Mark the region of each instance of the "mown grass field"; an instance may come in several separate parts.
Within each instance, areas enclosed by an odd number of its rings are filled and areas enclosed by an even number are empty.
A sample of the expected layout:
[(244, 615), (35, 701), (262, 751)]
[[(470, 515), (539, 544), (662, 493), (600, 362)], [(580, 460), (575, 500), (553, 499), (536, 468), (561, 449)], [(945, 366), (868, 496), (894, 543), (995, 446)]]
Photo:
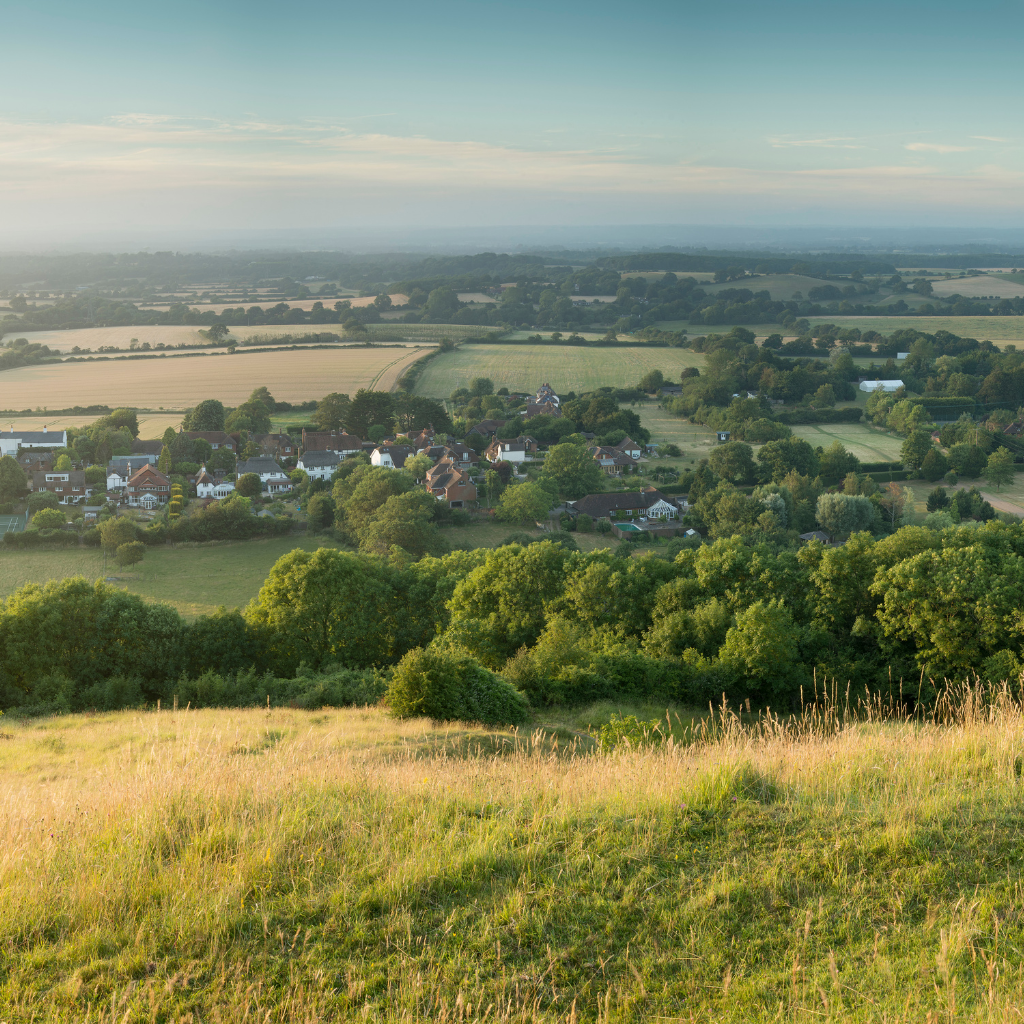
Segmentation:
[(0, 744), (0, 950), (0, 1018), (10, 1021), (252, 1021), (297, 1024), (338, 1020), (546, 1022), (768, 1021), (1015, 1022), (1024, 999), (1020, 761), (1024, 735), (1019, 708), (945, 725), (865, 722), (827, 729), (733, 727), (696, 742), (602, 754), (564, 728), (528, 736), (420, 721), (394, 723), (375, 710), (130, 712), (6, 723)]
[(802, 438), (815, 447), (821, 446), (826, 448), (836, 441), (840, 441), (847, 450), (863, 462), (894, 461), (899, 459), (903, 439), (873, 428), (865, 424), (809, 424), (791, 426), (793, 436)]
[(957, 294), (967, 297), (994, 296), (1001, 298), (1012, 298), (1024, 295), (1024, 283), (1016, 280), (1014, 275), (980, 275), (972, 277), (932, 281), (933, 293), (940, 296)]
[[(279, 557), (297, 548), (311, 549), (336, 546), (331, 540), (299, 535), (266, 540), (212, 543), (199, 545), (161, 546), (147, 548), (142, 562), (126, 570), (120, 569), (108, 558), (106, 575), (113, 578), (112, 583), (149, 600), (171, 605), (187, 618), (213, 613), (219, 606), (244, 607), (258, 592), (271, 568)], [(92, 547), (60, 550), (0, 551), (0, 598), (5, 598), (26, 583), (42, 584), (50, 580), (82, 575), (91, 581), (104, 576), (103, 552)]]
[(633, 387), (650, 369), (661, 369), (668, 378), (677, 379), (683, 367), (704, 365), (703, 355), (684, 349), (652, 348), (592, 348), (572, 346), (477, 344), (466, 343), (453, 352), (440, 355), (430, 361), (417, 384), (416, 393), (430, 397), (445, 398), (457, 388), (467, 386), (474, 377), (487, 377), (493, 380), (496, 389), (504, 386), (514, 391), (534, 391), (542, 382), (549, 382), (557, 393), (590, 391), (602, 386)]
[[(959, 482), (958, 487), (965, 490), (975, 486), (997, 511), (1005, 512), (1024, 517), (1024, 473), (1017, 472), (1013, 482), (998, 489), (990, 485), (982, 478), (972, 480), (964, 478)], [(926, 504), (928, 496), (936, 486), (944, 486), (941, 481), (933, 483), (922, 480), (913, 480), (906, 483), (914, 493), (915, 503), (915, 511), (923, 515), (927, 512)], [(946, 486), (947, 492), (951, 493), (952, 489)]]
[(61, 408), (71, 405), (106, 404), (112, 406), (124, 405), (153, 409), (184, 409), (205, 398), (216, 398), (233, 407), (243, 403), (255, 387), (266, 384), (277, 399), (292, 402), (317, 399), (332, 391), (354, 394), (360, 387), (390, 390), (405, 367), (425, 353), (421, 348), (372, 348), (291, 350), (228, 354), (217, 350), (214, 354), (132, 360), (127, 359), (19, 367), (2, 373), (3, 404), (9, 408)]
[(701, 425), (693, 424), (681, 417), (668, 412), (657, 403), (649, 402), (632, 407), (622, 406), (637, 412), (644, 427), (651, 431), (651, 444), (676, 444), (683, 453), (681, 461), (688, 464), (707, 457), (710, 450), (716, 442), (716, 435), (711, 429)]

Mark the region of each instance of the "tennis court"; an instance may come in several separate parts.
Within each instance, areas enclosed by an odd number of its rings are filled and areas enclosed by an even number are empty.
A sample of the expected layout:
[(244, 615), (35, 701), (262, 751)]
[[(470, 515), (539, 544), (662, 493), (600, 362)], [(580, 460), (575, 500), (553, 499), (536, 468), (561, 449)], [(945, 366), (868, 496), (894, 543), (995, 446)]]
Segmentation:
[(18, 515), (6, 515), (0, 516), (0, 536), (9, 532), (15, 533), (24, 531), (27, 521), (27, 513), (23, 513)]

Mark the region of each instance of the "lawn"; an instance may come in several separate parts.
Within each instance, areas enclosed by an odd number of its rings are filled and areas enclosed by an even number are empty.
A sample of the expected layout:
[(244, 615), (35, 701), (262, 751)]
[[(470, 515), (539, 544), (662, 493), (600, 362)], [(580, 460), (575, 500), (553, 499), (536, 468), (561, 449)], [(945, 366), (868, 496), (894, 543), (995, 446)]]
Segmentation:
[[(973, 480), (962, 479), (958, 486), (964, 490), (975, 486), (997, 511), (1005, 512), (1024, 517), (1024, 473), (1018, 472), (1011, 484), (1002, 487), (998, 490), (981, 478)], [(927, 497), (936, 486), (943, 485), (920, 480), (907, 481), (907, 485), (913, 490), (915, 498), (915, 511), (923, 514), (927, 511), (926, 507)]]
[(632, 407), (626, 406), (639, 414), (643, 426), (651, 432), (651, 444), (676, 444), (683, 453), (682, 459), (677, 461), (688, 464), (707, 457), (710, 449), (716, 442), (715, 432), (704, 426), (691, 423), (687, 420), (669, 412), (656, 403), (651, 402)]
[(581, 1022), (958, 1021), (1009, 1022), (1024, 1002), (1024, 919), (1020, 912), (1022, 715), (1013, 706), (944, 725), (899, 722), (841, 723), (829, 729), (741, 726), (688, 743), (596, 754), (584, 729), (613, 710), (537, 713), (530, 735), (414, 720), (396, 723), (376, 709), (141, 711), (7, 722), (0, 740), (0, 949), (0, 1018), (10, 1021), (256, 1021), (277, 1024), (323, 1021)]
[(391, 389), (404, 368), (424, 354), (425, 349), (372, 347), (247, 352), (242, 349), (232, 356), (221, 350), (187, 356), (26, 366), (3, 372), (3, 404), (9, 408), (61, 408), (71, 405), (105, 404), (113, 407), (121, 405), (157, 410), (187, 408), (206, 398), (216, 398), (233, 407), (243, 403), (257, 386), (267, 385), (276, 399), (292, 402), (317, 399), (333, 390), (353, 394), (360, 388)]
[[(126, 570), (120, 570), (108, 559), (106, 576), (113, 577), (112, 583), (149, 600), (171, 605), (187, 618), (213, 613), (219, 606), (243, 607), (255, 596), (278, 558), (296, 548), (311, 550), (321, 546), (337, 546), (332, 541), (299, 535), (258, 541), (220, 542), (198, 545), (160, 546), (147, 548), (143, 562)], [(22, 585), (81, 575), (91, 580), (104, 577), (104, 557), (98, 548), (8, 551), (0, 552), (0, 598), (5, 598)]]
[(810, 424), (791, 426), (794, 436), (805, 440), (815, 447), (821, 446), (826, 448), (838, 439), (847, 450), (863, 462), (894, 461), (899, 460), (903, 439), (865, 424)]
[(549, 382), (558, 393), (591, 391), (601, 386), (632, 387), (651, 369), (659, 369), (669, 378), (676, 380), (684, 367), (705, 365), (703, 355), (684, 349), (660, 348), (593, 348), (577, 346), (470, 344), (431, 359), (417, 384), (416, 393), (435, 398), (445, 398), (457, 388), (467, 386), (474, 377), (490, 377), (497, 389), (503, 386), (515, 391), (535, 391), (541, 383)]

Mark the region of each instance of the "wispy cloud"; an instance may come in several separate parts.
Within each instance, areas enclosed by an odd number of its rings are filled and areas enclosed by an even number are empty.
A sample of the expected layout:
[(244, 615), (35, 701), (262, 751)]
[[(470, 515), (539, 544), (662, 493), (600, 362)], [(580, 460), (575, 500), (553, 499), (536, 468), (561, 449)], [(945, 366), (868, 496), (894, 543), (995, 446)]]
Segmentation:
[(968, 138), (979, 140), (1001, 143), (1007, 143), (1011, 141), (1006, 138), (981, 135), (973, 135)]
[(916, 152), (934, 152), (942, 154), (966, 152), (973, 151), (976, 147), (923, 142), (915, 142), (906, 144), (904, 148), (909, 151)]
[(852, 137), (831, 137), (807, 139), (795, 139), (783, 137), (769, 137), (768, 142), (774, 148), (826, 148), (861, 149), (865, 147), (858, 143), (857, 139)]

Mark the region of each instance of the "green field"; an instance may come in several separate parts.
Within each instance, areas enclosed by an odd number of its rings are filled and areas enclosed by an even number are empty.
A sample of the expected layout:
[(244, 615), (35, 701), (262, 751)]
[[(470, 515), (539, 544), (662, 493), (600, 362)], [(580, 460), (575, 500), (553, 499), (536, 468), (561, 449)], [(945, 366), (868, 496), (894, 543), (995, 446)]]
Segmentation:
[[(973, 480), (963, 479), (958, 486), (962, 488), (976, 487), (997, 511), (1006, 512), (1024, 517), (1024, 473), (1017, 472), (1013, 482), (997, 490), (989, 485), (981, 478)], [(922, 514), (927, 513), (926, 504), (928, 495), (938, 484), (920, 480), (907, 481), (907, 485), (913, 490), (915, 498), (915, 510)], [(947, 487), (947, 491), (952, 491)]]
[(672, 414), (656, 403), (646, 403), (633, 407), (623, 406), (632, 409), (639, 414), (642, 425), (651, 432), (651, 444), (675, 444), (683, 451), (682, 459), (671, 462), (689, 463), (707, 457), (709, 450), (715, 443), (715, 433), (711, 429), (701, 425), (691, 423), (682, 417)]
[[(276, 560), (296, 547), (311, 550), (321, 546), (337, 546), (332, 541), (300, 535), (260, 541), (220, 542), (198, 545), (160, 546), (147, 548), (143, 561), (129, 570), (121, 570), (108, 559), (106, 576), (115, 578), (113, 584), (150, 600), (171, 605), (187, 618), (212, 613), (220, 606), (243, 607), (255, 596)], [(91, 580), (104, 577), (104, 557), (98, 548), (5, 551), (0, 554), (0, 597), (5, 598), (26, 583), (44, 583), (49, 580), (81, 575)]]
[(503, 386), (515, 391), (534, 391), (541, 383), (548, 382), (558, 393), (591, 391), (601, 386), (632, 387), (650, 370), (660, 368), (667, 378), (678, 380), (682, 368), (704, 365), (704, 356), (685, 349), (655, 348), (592, 348), (575, 346), (464, 344), (455, 351), (439, 355), (428, 363), (416, 386), (416, 394), (437, 398), (445, 398), (458, 387), (466, 387), (474, 377), (490, 377), (497, 389)]
[(865, 424), (811, 424), (792, 426), (793, 435), (806, 440), (815, 447), (827, 447), (837, 440), (841, 442), (849, 452), (863, 462), (892, 461), (899, 460), (902, 441), (899, 437), (873, 428)]
[[(531, 1024), (849, 1022), (1010, 1024), (1023, 1004), (1021, 893), (1021, 707), (1008, 700), (974, 715), (955, 709), (945, 722), (814, 719), (762, 723), (725, 717), (722, 728), (693, 732), (691, 710), (618, 706), (540, 711), (521, 733), (389, 718), (380, 709), (140, 711), (7, 721), (0, 735), (0, 829), (4, 838), (0, 884), (0, 1019), (12, 1022), (244, 1022), (295, 1024), (335, 1021)], [(608, 719), (609, 710), (667, 718), (675, 743), (599, 753), (585, 729)]]
[(842, 328), (857, 328), (864, 332), (871, 330), (887, 335), (895, 331), (909, 328), (933, 334), (941, 329), (962, 337), (971, 337), (981, 340), (1016, 343), (1024, 341), (1024, 317), (1008, 316), (975, 317), (935, 316), (901, 316), (887, 317), (834, 315), (836, 316), (808, 317), (810, 323), (832, 323)]

